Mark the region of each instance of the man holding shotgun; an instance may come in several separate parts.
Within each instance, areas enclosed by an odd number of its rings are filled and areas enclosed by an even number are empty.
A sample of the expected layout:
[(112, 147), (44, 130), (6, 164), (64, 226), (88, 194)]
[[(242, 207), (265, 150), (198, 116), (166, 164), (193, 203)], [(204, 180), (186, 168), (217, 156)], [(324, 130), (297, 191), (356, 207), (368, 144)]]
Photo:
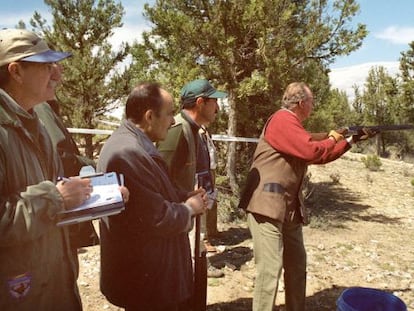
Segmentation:
[(253, 238), (254, 254), (256, 266), (256, 276), (253, 300), (253, 311), (273, 311), (279, 280), (283, 268), (284, 272), (286, 311), (305, 311), (306, 275), (306, 253), (303, 240), (302, 227), (307, 221), (302, 192), (302, 184), (309, 164), (324, 164), (335, 160), (351, 148), (351, 144), (364, 140), (375, 135), (373, 131), (363, 128), (355, 135), (345, 138), (346, 130), (333, 130), (326, 134), (311, 134), (304, 129), (302, 122), (309, 117), (313, 109), (313, 94), (306, 84), (299, 82), (289, 84), (282, 98), (282, 108), (273, 114), (268, 120), (264, 128), (253, 158), (253, 163), (249, 172), (245, 189), (242, 195), (239, 206), (248, 212), (248, 224)]

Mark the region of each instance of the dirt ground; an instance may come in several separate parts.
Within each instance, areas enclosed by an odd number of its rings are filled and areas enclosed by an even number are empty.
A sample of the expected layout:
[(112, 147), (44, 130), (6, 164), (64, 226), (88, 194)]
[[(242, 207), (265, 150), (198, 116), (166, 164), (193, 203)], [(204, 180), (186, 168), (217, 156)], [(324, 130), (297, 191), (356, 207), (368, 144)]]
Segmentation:
[[(336, 301), (344, 289), (353, 286), (371, 287), (389, 292), (401, 298), (406, 304), (409, 310), (414, 310), (414, 186), (410, 184), (414, 177), (414, 165), (402, 162), (382, 159), (381, 171), (369, 171), (360, 160), (361, 155), (348, 153), (333, 163), (308, 168), (311, 174), (309, 190), (312, 192), (307, 201), (311, 214), (311, 223), (303, 229), (308, 257), (307, 311), (331, 311), (336, 309)], [(225, 277), (208, 280), (208, 311), (246, 311), (251, 310), (255, 271), (251, 237), (245, 221), (229, 223), (218, 223), (220, 234), (213, 242), (221, 252), (210, 256), (211, 263), (225, 272)], [(78, 281), (85, 311), (110, 310), (124, 310), (111, 305), (99, 292), (99, 246), (80, 250), (81, 273)], [(278, 293), (275, 310), (284, 311), (284, 293), (282, 284)]]

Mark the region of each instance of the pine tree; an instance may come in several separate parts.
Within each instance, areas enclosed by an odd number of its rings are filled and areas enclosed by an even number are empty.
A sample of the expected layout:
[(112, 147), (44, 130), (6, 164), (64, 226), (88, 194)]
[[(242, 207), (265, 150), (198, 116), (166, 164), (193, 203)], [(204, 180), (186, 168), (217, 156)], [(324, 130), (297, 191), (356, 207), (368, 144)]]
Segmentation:
[[(248, 0), (232, 1), (218, 0), (214, 1), (194, 0), (190, 1), (174, 0), (157, 0), (153, 6), (146, 5), (144, 14), (154, 26), (151, 31), (144, 34), (144, 43), (135, 49), (137, 55), (141, 55), (150, 66), (143, 70), (146, 77), (155, 77), (173, 90), (179, 90), (183, 84), (195, 78), (203, 77), (211, 80), (214, 85), (229, 92), (228, 104), (227, 127), (220, 130), (230, 135), (239, 135), (258, 136), (267, 118), (278, 107), (281, 96), (288, 83), (299, 80), (309, 83), (317, 98), (325, 99), (329, 89), (327, 66), (339, 55), (346, 55), (360, 47), (362, 40), (367, 33), (364, 25), (351, 25), (352, 17), (358, 12), (359, 6), (354, 0), (321, 1), (299, 0)], [(242, 157), (252, 155), (237, 149), (235, 143), (230, 143), (227, 148), (227, 174), (232, 191), (238, 193), (237, 174), (243, 171), (247, 161)], [(241, 160), (237, 166), (236, 156)], [(141, 66), (143, 62), (138, 59), (137, 63)]]
[(406, 51), (401, 53), (400, 64), (401, 90), (402, 98), (403, 112), (405, 116), (405, 122), (414, 123), (414, 41), (409, 44), (409, 49)]
[(334, 89), (329, 92), (326, 100), (322, 102), (316, 104), (312, 117), (306, 123), (306, 127), (309, 131), (314, 132), (329, 132), (329, 130), (342, 128), (350, 125), (354, 123), (354, 119), (355, 117), (348, 100), (348, 98), (345, 92), (338, 89)]
[[(122, 44), (116, 53), (108, 40), (112, 36), (114, 27), (122, 27), (123, 8), (121, 4), (117, 4), (112, 0), (45, 0), (46, 4), (50, 7), (53, 20), (50, 26), (37, 11), (30, 22), (34, 29), (44, 37), (50, 46), (58, 50), (71, 52), (73, 56), (64, 62), (64, 72), (62, 85), (56, 93), (61, 106), (61, 112), (68, 126), (87, 128), (98, 128), (97, 119), (118, 106), (120, 101), (127, 93), (129, 89), (129, 78), (127, 70), (123, 71), (119, 69), (128, 54), (129, 48), (128, 44)], [(94, 147), (92, 135), (85, 135), (85, 152), (88, 157), (92, 157), (95, 148), (99, 145), (99, 141), (95, 141)]]
[[(391, 77), (383, 66), (379, 66), (377, 67), (373, 67), (369, 72), (364, 87), (365, 87), (362, 96), (364, 121), (366, 125), (386, 125), (393, 124), (397, 118), (395, 114), (398, 110), (397, 106), (398, 104), (398, 85), (395, 78)], [(377, 136), (377, 155), (385, 155), (387, 142), (386, 141), (386, 135), (380, 132)]]

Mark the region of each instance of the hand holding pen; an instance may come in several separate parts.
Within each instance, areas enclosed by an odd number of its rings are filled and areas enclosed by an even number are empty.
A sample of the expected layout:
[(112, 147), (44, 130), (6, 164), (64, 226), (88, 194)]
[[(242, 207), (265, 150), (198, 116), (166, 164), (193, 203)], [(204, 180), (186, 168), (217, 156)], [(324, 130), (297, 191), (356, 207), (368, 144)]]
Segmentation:
[(78, 206), (88, 199), (89, 199), (93, 189), (90, 178), (81, 178), (73, 177), (71, 178), (60, 178), (56, 186), (62, 197), (64, 203), (65, 209), (70, 209), (74, 208)]

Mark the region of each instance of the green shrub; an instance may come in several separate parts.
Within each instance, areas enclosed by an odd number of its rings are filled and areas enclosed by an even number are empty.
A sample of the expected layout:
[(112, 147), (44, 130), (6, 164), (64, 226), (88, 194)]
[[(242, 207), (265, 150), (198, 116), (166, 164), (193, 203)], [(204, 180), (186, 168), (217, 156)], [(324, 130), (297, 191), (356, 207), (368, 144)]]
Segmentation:
[(361, 159), (365, 166), (367, 168), (371, 171), (379, 171), (381, 166), (382, 166), (382, 163), (380, 159), (377, 155), (369, 155), (365, 157), (364, 157)]

